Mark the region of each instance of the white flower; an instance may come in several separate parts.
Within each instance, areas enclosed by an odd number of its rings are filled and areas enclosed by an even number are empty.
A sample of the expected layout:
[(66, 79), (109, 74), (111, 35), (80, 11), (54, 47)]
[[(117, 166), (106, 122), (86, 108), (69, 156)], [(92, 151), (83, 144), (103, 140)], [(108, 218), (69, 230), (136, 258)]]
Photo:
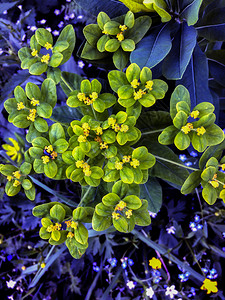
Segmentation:
[(134, 289), (135, 286), (133, 281), (128, 281), (126, 285), (127, 285), (129, 289)]
[(11, 281), (6, 281), (7, 287), (10, 288), (14, 288), (16, 284), (16, 281), (10, 280)]
[(152, 287), (150, 287), (146, 289), (146, 296), (147, 296), (151, 298), (153, 298), (154, 293), (154, 289), (153, 291)]
[(166, 228), (167, 233), (170, 234), (174, 234), (176, 229), (174, 228), (176, 227), (173, 226)]
[(150, 216), (153, 218), (155, 218), (157, 215), (158, 214), (150, 211), (148, 211)]
[(165, 294), (166, 296), (170, 296), (171, 299), (173, 299), (175, 294), (176, 296), (178, 293), (177, 289), (176, 291), (175, 289), (175, 285), (170, 286), (172, 287), (167, 287), (166, 290)]

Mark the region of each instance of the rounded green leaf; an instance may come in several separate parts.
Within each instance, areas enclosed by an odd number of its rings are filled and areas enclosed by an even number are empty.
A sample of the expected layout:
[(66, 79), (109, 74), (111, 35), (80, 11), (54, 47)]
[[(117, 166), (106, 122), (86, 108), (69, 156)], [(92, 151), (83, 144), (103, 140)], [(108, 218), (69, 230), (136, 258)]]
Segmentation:
[(43, 28), (38, 28), (35, 33), (35, 36), (38, 43), (43, 47), (45, 47), (45, 44), (48, 43), (53, 44), (53, 40), (52, 35), (49, 31)]
[(28, 82), (26, 85), (25, 89), (26, 93), (26, 95), (31, 101), (34, 97), (35, 100), (39, 100), (41, 96), (41, 94), (40, 90), (38, 86), (31, 82)]
[(110, 39), (106, 42), (105, 46), (105, 50), (109, 52), (115, 52), (120, 46), (120, 42), (116, 39)]
[(33, 165), (34, 171), (39, 174), (44, 173), (44, 165), (42, 159), (35, 159)]
[(187, 194), (191, 193), (200, 183), (201, 181), (201, 171), (199, 170), (192, 172), (185, 181), (181, 189), (181, 193), (186, 195)]
[(210, 184), (208, 182), (204, 187), (202, 191), (202, 195), (204, 199), (209, 205), (213, 205), (216, 201), (217, 197), (218, 197), (216, 189)]
[(98, 25), (102, 31), (104, 29), (104, 25), (109, 21), (110, 21), (110, 20), (109, 16), (104, 12), (102, 11), (98, 14), (97, 19), (97, 21)]
[(127, 204), (127, 208), (130, 209), (135, 210), (141, 207), (142, 205), (142, 203), (140, 199), (135, 195), (130, 195), (128, 196), (127, 196), (123, 199), (122, 200)]
[(44, 149), (45, 146), (49, 146), (50, 144), (48, 140), (46, 138), (42, 137), (38, 137), (36, 138), (32, 141), (32, 145), (35, 147), (37, 147), (43, 149)]
[(82, 169), (76, 169), (71, 173), (70, 178), (72, 181), (77, 182), (81, 181), (84, 177), (84, 173), (83, 173)]
[(52, 219), (58, 221), (60, 223), (65, 219), (66, 213), (66, 212), (63, 207), (59, 204), (55, 204), (50, 210), (50, 215)]
[(209, 180), (213, 180), (212, 179), (215, 174), (217, 170), (218, 169), (213, 166), (209, 166), (201, 173), (201, 177), (204, 181), (208, 182)]
[(132, 170), (128, 167), (124, 166), (122, 169), (121, 171), (120, 169), (120, 177), (123, 182), (126, 183), (130, 184), (133, 183), (134, 179), (134, 175)]
[(108, 35), (104, 35), (98, 40), (97, 44), (97, 48), (99, 52), (104, 52), (106, 50), (105, 47), (106, 43), (110, 40), (110, 37)]
[(101, 168), (97, 166), (93, 166), (92, 168), (91, 166), (91, 177), (95, 179), (99, 179), (103, 177), (104, 173), (104, 172)]
[(19, 193), (20, 189), (21, 189), (21, 185), (17, 186), (18, 187), (13, 186), (13, 182), (12, 181), (8, 181), (5, 186), (5, 193), (9, 196), (14, 196)]
[(58, 169), (57, 164), (53, 161), (50, 160), (48, 163), (44, 164), (44, 172), (47, 177), (52, 178), (56, 176)]
[(108, 21), (104, 26), (104, 32), (106, 32), (106, 33), (111, 35), (115, 35), (119, 33), (120, 33), (120, 28), (119, 30), (120, 23), (119, 23), (115, 21)]
[[(175, 116), (173, 120), (173, 122), (174, 126), (178, 129), (180, 129), (187, 124), (187, 120), (188, 116), (184, 111), (179, 111)], [(185, 101), (184, 103), (186, 103)]]
[(61, 124), (59, 123), (53, 123), (55, 124), (51, 125), (49, 132), (49, 135), (50, 143), (53, 144), (58, 140), (61, 139), (65, 139), (65, 133), (63, 128)]
[(119, 203), (120, 199), (120, 198), (117, 194), (113, 193), (109, 193), (102, 198), (102, 203), (107, 206), (109, 207), (113, 206), (111, 207), (114, 207)]
[(88, 240), (88, 231), (86, 227), (81, 223), (79, 223), (78, 228), (74, 230), (75, 238), (78, 242), (82, 244), (86, 244)]
[(61, 63), (63, 59), (63, 55), (61, 53), (57, 52), (56, 53), (52, 53), (54, 54), (52, 55), (49, 63), (49, 66), (54, 67), (54, 68), (59, 66)]
[(117, 218), (117, 220), (113, 218), (113, 225), (117, 231), (118, 230), (120, 232), (122, 232), (127, 233), (128, 231), (128, 223), (127, 219), (123, 216), (120, 216), (118, 220)]
[(42, 118), (38, 117), (37, 117), (34, 122), (34, 126), (37, 131), (42, 132), (47, 132), (48, 130), (48, 125), (47, 121)]
[(51, 237), (51, 233), (47, 232), (45, 227), (41, 227), (39, 231), (39, 234), (42, 239), (49, 239)]
[(134, 15), (132, 12), (133, 11), (128, 11), (125, 16), (124, 22), (124, 26), (125, 24), (128, 28), (132, 28), (134, 25), (135, 20)]
[(113, 211), (113, 208), (105, 205), (102, 203), (98, 203), (100, 204), (97, 204), (95, 208), (95, 212), (100, 216), (107, 217), (107, 216), (111, 216)]
[(105, 217), (98, 215), (95, 211), (93, 217), (92, 222), (92, 226), (95, 231), (103, 231), (110, 227), (112, 224), (112, 220), (111, 216), (103, 216)]
[(54, 142), (52, 146), (53, 146), (54, 151), (56, 151), (58, 153), (62, 153), (66, 151), (69, 145), (67, 141), (64, 139), (58, 139), (58, 140)]
[(174, 125), (169, 125), (171, 126), (166, 127), (159, 136), (158, 139), (159, 143), (163, 145), (166, 145), (173, 144), (175, 136), (176, 136), (179, 131)]
[(30, 180), (28, 179), (24, 179), (22, 182), (22, 186), (25, 190), (29, 190), (32, 186), (32, 184)]
[(121, 42), (121, 46), (124, 51), (130, 52), (134, 50), (135, 48), (135, 44), (133, 40), (131, 39), (126, 39)]
[(46, 103), (39, 103), (41, 104), (37, 106), (37, 112), (40, 117), (46, 118), (50, 118), (52, 114), (52, 106), (50, 104)]
[(52, 221), (48, 218), (42, 218), (41, 221), (42, 226), (46, 228), (51, 225), (53, 225)]
[(40, 75), (46, 71), (48, 67), (48, 65), (44, 63), (40, 62), (38, 62), (33, 64), (32, 64), (29, 69), (29, 73), (33, 75)]
[(186, 134), (181, 131), (179, 132), (178, 132), (174, 140), (174, 143), (176, 147), (180, 150), (184, 150), (189, 147), (190, 143), (190, 137)]
[(59, 241), (61, 237), (61, 232), (57, 230), (56, 231), (52, 231), (51, 234), (51, 238), (55, 241)]

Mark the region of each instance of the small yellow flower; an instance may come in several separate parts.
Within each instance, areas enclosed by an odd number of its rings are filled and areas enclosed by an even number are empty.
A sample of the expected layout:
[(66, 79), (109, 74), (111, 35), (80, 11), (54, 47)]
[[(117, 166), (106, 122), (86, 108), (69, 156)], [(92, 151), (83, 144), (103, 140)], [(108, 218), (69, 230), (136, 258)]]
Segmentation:
[(149, 261), (149, 266), (150, 266), (154, 269), (161, 269), (162, 265), (161, 261), (158, 259), (154, 257), (150, 260)]
[(60, 231), (62, 226), (60, 223), (55, 223), (55, 226), (56, 230)]
[(78, 225), (78, 222), (72, 221), (71, 224), (71, 228), (76, 229), (77, 229)]
[(6, 154), (11, 157), (11, 159), (15, 161), (17, 158), (17, 162), (19, 162), (22, 158), (22, 156), (20, 152), (18, 151), (20, 151), (20, 147), (17, 141), (12, 138), (8, 138), (8, 140), (14, 145), (12, 146), (8, 144), (3, 144), (2, 147), (5, 151), (6, 149)]
[(54, 225), (52, 224), (48, 226), (46, 230), (46, 231), (50, 233), (51, 232), (55, 231), (56, 229)]
[(121, 32), (116, 35), (116, 36), (118, 40), (119, 42), (120, 40), (120, 42), (124, 40), (123, 32)]
[(51, 154), (51, 157), (54, 161), (55, 157), (56, 159), (58, 155), (57, 152), (53, 151)]
[(83, 171), (86, 177), (87, 175), (89, 177), (91, 174), (91, 170), (88, 168), (85, 169), (84, 167)]
[(96, 131), (96, 135), (102, 135), (103, 133), (103, 129), (99, 126), (94, 130)]
[(131, 86), (134, 88), (137, 88), (140, 84), (137, 79), (135, 79), (131, 82)]
[(105, 30), (103, 30), (102, 32), (103, 34), (107, 34), (109, 33)]
[(42, 156), (41, 159), (43, 160), (43, 164), (47, 164), (50, 160), (51, 159), (47, 156)]
[(85, 122), (85, 123), (82, 124), (82, 128), (85, 130), (90, 130), (90, 128), (89, 124)]
[(201, 135), (205, 134), (206, 131), (204, 127), (202, 126), (199, 128), (197, 128), (197, 135)]
[(53, 150), (53, 146), (51, 145), (47, 146), (45, 146), (45, 150), (49, 153), (51, 153)]
[(121, 170), (123, 167), (123, 162), (115, 162), (115, 167), (117, 170)]
[(112, 218), (116, 220), (118, 220), (120, 218), (120, 214), (119, 213), (113, 212), (112, 214)]
[(84, 133), (83, 133), (85, 137), (88, 137), (90, 132), (89, 130), (84, 130)]
[(135, 168), (140, 165), (140, 164), (139, 160), (138, 160), (134, 158), (133, 158), (131, 162), (130, 161), (130, 165), (134, 168)]
[(219, 166), (221, 167), (224, 172), (225, 168), (225, 164), (223, 164)]
[(75, 161), (77, 162), (75, 163), (77, 168), (83, 168), (84, 162), (83, 160), (77, 160), (79, 161)]
[(46, 49), (47, 50), (52, 49), (52, 44), (51, 44), (48, 42), (46, 42), (44, 46)]
[(39, 105), (39, 100), (34, 100), (36, 99), (32, 98), (31, 103), (34, 107), (35, 106)]
[(22, 183), (20, 181), (16, 180), (15, 180), (13, 184), (14, 187), (16, 187), (20, 185)]
[(116, 133), (117, 132), (120, 131), (121, 127), (117, 124), (116, 124), (113, 126), (112, 127)]
[(37, 56), (38, 51), (36, 49), (32, 49), (31, 55), (33, 56)]
[(116, 211), (117, 210), (122, 211), (127, 205), (124, 201), (120, 200), (120, 202), (116, 205), (115, 210)]
[(36, 113), (36, 109), (30, 109), (29, 112), (29, 116), (27, 116), (27, 119), (33, 122), (35, 121)]
[(22, 102), (18, 103), (17, 104), (17, 110), (21, 110), (25, 108), (24, 103)]
[(67, 238), (73, 238), (74, 236), (75, 235), (71, 232), (70, 231), (67, 235)]
[(128, 219), (132, 216), (132, 210), (131, 209), (127, 211), (126, 210), (125, 214)]
[(200, 288), (200, 289), (205, 290), (207, 290), (207, 294), (210, 294), (212, 291), (212, 293), (216, 293), (218, 292), (217, 283), (216, 281), (211, 281), (211, 280), (206, 278), (203, 282), (203, 284)]
[(41, 267), (42, 269), (45, 268), (46, 264), (43, 262), (42, 264), (41, 262)]
[(190, 123), (188, 123), (184, 126), (182, 126), (181, 131), (185, 133), (186, 134), (188, 134), (191, 130), (192, 128), (193, 130), (193, 125)]
[(120, 28), (122, 32), (126, 30), (127, 30), (127, 26), (125, 25), (119, 25), (119, 29)]
[(129, 126), (125, 124), (122, 124), (120, 130), (122, 132), (127, 132), (129, 130)]
[(7, 180), (10, 181), (14, 180), (13, 179), (13, 177), (11, 176), (7, 176)]
[(78, 138), (78, 142), (81, 143), (82, 142), (86, 142), (87, 141), (86, 136), (82, 135), (81, 134)]
[(131, 156), (123, 156), (123, 161), (122, 159), (123, 163), (127, 163), (130, 162)]
[(134, 100), (138, 100), (142, 98), (143, 95), (147, 93), (145, 92), (141, 89), (137, 90), (139, 91), (133, 93), (134, 97)]
[(84, 101), (86, 98), (85, 93), (78, 93), (77, 97), (79, 101)]
[(147, 81), (145, 86), (146, 88), (147, 89), (151, 91), (153, 88), (153, 84), (155, 83), (151, 80)]
[(84, 101), (85, 104), (87, 105), (91, 105), (94, 101), (94, 100), (87, 97), (86, 97)]
[(116, 119), (112, 117), (111, 117), (109, 118), (108, 119), (108, 125), (114, 126), (116, 123)]
[(67, 228), (71, 227), (71, 221), (65, 221), (65, 223), (67, 226)]
[(27, 269), (25, 268), (27, 267), (23, 266), (21, 268), (23, 271)]
[(210, 184), (215, 188), (219, 187), (219, 183), (217, 181), (213, 180), (214, 181), (209, 181)]
[(93, 93), (88, 96), (93, 100), (96, 100), (98, 98), (98, 94), (95, 92), (91, 92)]
[(190, 115), (192, 118), (196, 119), (198, 116), (200, 112), (197, 110), (193, 111), (192, 111)]
[(21, 176), (20, 171), (16, 171), (12, 173), (13, 175), (16, 179), (20, 179)]
[(97, 136), (96, 135), (95, 140), (96, 142), (101, 143), (102, 143), (102, 141), (101, 137)]
[(103, 149), (108, 149), (108, 144), (105, 142), (101, 143), (100, 142), (100, 147), (101, 151)]
[(41, 62), (44, 63), (48, 64), (50, 59), (50, 55), (48, 54), (44, 55), (43, 55), (41, 59)]

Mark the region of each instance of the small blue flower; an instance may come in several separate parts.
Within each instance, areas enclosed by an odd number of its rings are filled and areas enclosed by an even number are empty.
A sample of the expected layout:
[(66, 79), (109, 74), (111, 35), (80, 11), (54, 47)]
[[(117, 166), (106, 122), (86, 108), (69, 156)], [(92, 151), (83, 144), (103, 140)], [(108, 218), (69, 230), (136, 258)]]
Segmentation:
[(106, 260), (110, 263), (111, 267), (116, 267), (117, 263), (117, 259), (115, 258), (111, 258)]
[(122, 263), (122, 268), (125, 269), (126, 269), (127, 265), (127, 263), (128, 262), (124, 261)]
[(131, 267), (134, 263), (132, 259), (128, 259), (128, 263)]
[(187, 166), (191, 166), (192, 164), (192, 162), (186, 162), (185, 165)]
[(184, 282), (188, 280), (189, 278), (190, 273), (188, 272), (184, 272), (186, 273), (180, 274), (179, 273), (178, 278), (182, 281), (180, 282)]
[(191, 151), (190, 155), (193, 157), (197, 157), (198, 155), (195, 151)]
[(196, 295), (195, 288), (193, 287), (191, 287), (190, 292), (191, 293), (187, 296), (190, 297), (195, 296)]
[(99, 272), (100, 270), (100, 268), (98, 267), (96, 262), (94, 262), (93, 265), (93, 269), (95, 272)]
[(196, 222), (199, 222), (200, 220), (200, 216), (196, 215), (194, 218), (195, 223)]
[(206, 268), (202, 268), (202, 271), (206, 274), (210, 271)]
[(203, 227), (203, 225), (199, 224), (197, 226), (198, 231), (199, 229), (200, 231)]
[(11, 261), (13, 257), (12, 255), (8, 255), (7, 258), (8, 261)]
[(184, 162), (187, 158), (185, 154), (180, 154), (179, 157), (180, 160)]

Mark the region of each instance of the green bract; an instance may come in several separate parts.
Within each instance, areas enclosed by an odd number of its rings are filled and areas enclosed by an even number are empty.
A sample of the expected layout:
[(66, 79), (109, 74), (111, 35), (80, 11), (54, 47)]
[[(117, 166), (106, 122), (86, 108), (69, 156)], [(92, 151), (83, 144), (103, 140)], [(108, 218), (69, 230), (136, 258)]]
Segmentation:
[(85, 44), (81, 54), (81, 57), (85, 59), (97, 60), (108, 56), (108, 53), (113, 53), (112, 59), (114, 64), (116, 68), (121, 70), (126, 67), (129, 59), (129, 53), (135, 49), (135, 45), (140, 41), (149, 29), (151, 25), (151, 18), (147, 16), (142, 16), (135, 19), (134, 14), (129, 10), (126, 15), (122, 16), (119, 21), (116, 19), (110, 20), (109, 16), (104, 12), (100, 12), (97, 17), (97, 24), (90, 24), (85, 27), (83, 31), (85, 37), (87, 41)]
[(75, 44), (75, 34), (72, 25), (67, 25), (62, 31), (59, 36), (56, 42), (53, 47), (53, 38), (51, 33), (47, 30), (43, 28), (36, 29), (35, 35), (32, 36), (30, 40), (30, 48), (26, 47), (21, 48), (18, 53), (19, 57), (21, 61), (21, 69), (29, 69), (30, 74), (35, 75), (40, 75), (48, 70), (47, 77), (53, 79), (58, 84), (60, 80), (61, 72), (58, 66), (64, 64), (70, 57), (73, 51)]

